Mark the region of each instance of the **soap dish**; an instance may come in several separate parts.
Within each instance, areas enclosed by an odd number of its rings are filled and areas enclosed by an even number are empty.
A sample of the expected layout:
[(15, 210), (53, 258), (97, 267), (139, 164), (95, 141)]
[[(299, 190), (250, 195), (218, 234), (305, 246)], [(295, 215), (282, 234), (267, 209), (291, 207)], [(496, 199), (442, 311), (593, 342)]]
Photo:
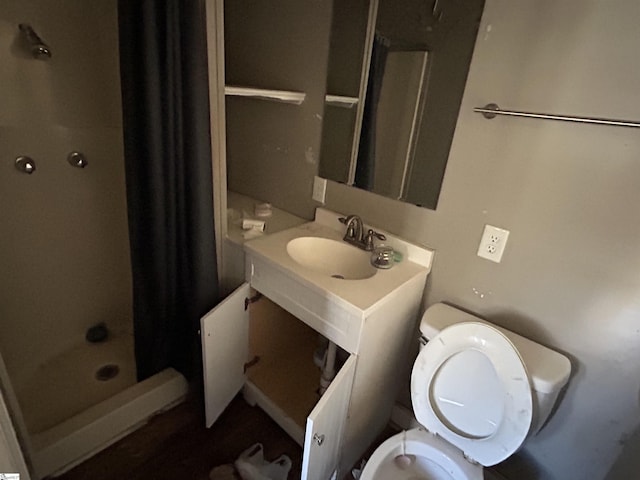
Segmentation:
[(257, 217), (270, 217), (272, 214), (272, 205), (269, 203), (256, 203), (254, 209), (254, 215)]
[(393, 267), (394, 263), (394, 251), (392, 247), (383, 245), (375, 248), (372, 253), (371, 260), (371, 264), (375, 267), (381, 269), (389, 269)]

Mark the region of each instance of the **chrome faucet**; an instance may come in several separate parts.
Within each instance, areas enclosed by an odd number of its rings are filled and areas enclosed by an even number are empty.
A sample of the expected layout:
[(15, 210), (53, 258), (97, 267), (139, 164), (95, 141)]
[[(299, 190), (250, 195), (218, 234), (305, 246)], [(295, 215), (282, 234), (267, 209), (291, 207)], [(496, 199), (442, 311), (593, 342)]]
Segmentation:
[(348, 215), (350, 216), (338, 218), (340, 222), (346, 225), (346, 230), (345, 235), (343, 238), (344, 241), (367, 251), (372, 251), (374, 247), (374, 238), (384, 241), (387, 238), (383, 235), (369, 228), (366, 235), (364, 233), (364, 226), (360, 217), (356, 215)]
[(360, 217), (356, 215), (350, 215), (345, 218), (343, 217), (339, 218), (339, 222), (346, 224), (346, 231), (343, 240), (347, 242), (358, 246), (358, 244), (362, 242), (363, 225), (362, 221)]

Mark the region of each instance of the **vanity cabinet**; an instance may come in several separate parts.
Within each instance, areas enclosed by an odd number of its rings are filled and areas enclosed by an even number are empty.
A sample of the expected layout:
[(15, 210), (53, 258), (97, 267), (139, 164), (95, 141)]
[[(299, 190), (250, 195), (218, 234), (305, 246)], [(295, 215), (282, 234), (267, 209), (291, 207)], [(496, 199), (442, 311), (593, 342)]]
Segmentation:
[[(318, 336), (315, 331), (266, 297), (262, 297), (246, 282), (202, 320), (202, 336), (205, 385), (206, 423), (210, 427), (236, 394), (244, 387), (244, 395), (249, 403), (258, 405), (304, 448), (303, 459), (303, 479), (327, 480), (336, 468), (356, 364), (356, 355), (349, 355), (323, 396), (319, 396), (318, 391), (321, 370), (314, 364), (313, 358)], [(261, 441), (257, 433), (255, 441)]]
[[(399, 379), (406, 377), (407, 351), (414, 330), (428, 269), (417, 266), (401, 287), (386, 293), (381, 300), (364, 309), (326, 291), (262, 255), (252, 244), (268, 244), (260, 240), (246, 243), (246, 282), (203, 318), (201, 323), (207, 427), (212, 425), (240, 389), (249, 403), (257, 404), (304, 448), (302, 478), (310, 480), (341, 478), (363, 453), (387, 423), (399, 388)], [(322, 397), (318, 393), (321, 370), (314, 363), (314, 352), (318, 345), (319, 334), (333, 342), (342, 350), (336, 376)], [(288, 231), (282, 231), (270, 237), (287, 239)], [(308, 232), (306, 224), (298, 228), (303, 236)]]

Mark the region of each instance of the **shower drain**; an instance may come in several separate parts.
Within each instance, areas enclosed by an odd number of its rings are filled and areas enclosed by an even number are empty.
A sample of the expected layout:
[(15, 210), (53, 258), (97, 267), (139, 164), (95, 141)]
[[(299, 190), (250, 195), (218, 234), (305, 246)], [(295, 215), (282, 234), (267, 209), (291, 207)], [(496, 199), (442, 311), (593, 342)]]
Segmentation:
[(107, 381), (112, 379), (118, 375), (119, 369), (118, 365), (112, 364), (107, 365), (103, 366), (98, 369), (95, 376), (97, 380), (102, 381)]

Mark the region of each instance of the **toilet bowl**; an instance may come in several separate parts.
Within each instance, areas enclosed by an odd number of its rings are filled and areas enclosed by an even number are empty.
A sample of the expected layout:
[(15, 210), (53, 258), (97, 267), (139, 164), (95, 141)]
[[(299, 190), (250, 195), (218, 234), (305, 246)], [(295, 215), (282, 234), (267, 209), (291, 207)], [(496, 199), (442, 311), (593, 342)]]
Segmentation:
[(519, 449), (530, 435), (537, 433), (547, 419), (570, 374), (570, 362), (565, 356), (507, 330), (493, 325), (477, 317), (444, 304), (436, 304), (428, 309), (423, 316), (420, 329), (427, 343), (422, 347), (413, 367), (411, 381), (412, 402), (415, 416), (421, 427), (400, 433), (388, 439), (373, 454), (362, 471), (361, 480), (401, 479), (414, 480), (479, 480), (483, 478), (483, 467), (500, 463)]
[(417, 428), (402, 432), (388, 439), (377, 448), (367, 463), (360, 479), (378, 479), (411, 480), (423, 479), (436, 480), (482, 480), (482, 468), (478, 465), (467, 461), (461, 451), (440, 439), (435, 435), (421, 428)]

